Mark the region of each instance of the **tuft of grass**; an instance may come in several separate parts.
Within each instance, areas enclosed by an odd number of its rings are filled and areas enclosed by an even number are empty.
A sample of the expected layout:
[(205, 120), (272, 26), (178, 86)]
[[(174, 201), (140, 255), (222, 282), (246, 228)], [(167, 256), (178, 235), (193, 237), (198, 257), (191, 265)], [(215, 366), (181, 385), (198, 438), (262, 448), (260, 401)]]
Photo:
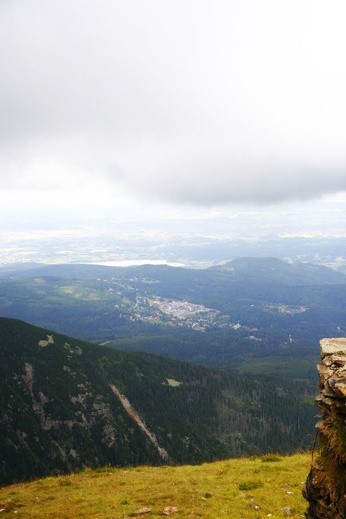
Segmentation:
[(140, 509), (151, 508), (150, 518), (162, 519), (165, 507), (176, 507), (178, 510), (174, 517), (188, 519), (221, 519), (225, 518), (263, 519), (269, 516), (279, 518), (284, 516), (284, 509), (292, 511), (290, 519), (303, 518), (307, 505), (301, 494), (301, 489), (309, 471), (311, 458), (309, 454), (297, 454), (293, 456), (283, 457), (279, 463), (263, 463), (263, 457), (233, 459), (193, 466), (174, 466), (153, 467), (145, 466), (130, 468), (111, 468), (94, 470), (88, 469), (79, 473), (55, 478), (51, 477), (24, 484), (13, 485), (0, 489), (0, 502), (5, 510), (20, 519), (69, 519), (74, 516), (80, 519), (127, 519)]
[(278, 462), (282, 461), (282, 457), (279, 456), (274, 454), (267, 454), (262, 456), (261, 457), (261, 461), (264, 462)]
[(247, 481), (240, 483), (238, 486), (239, 490), (247, 491), (257, 489), (263, 487), (263, 483), (260, 481)]
[(63, 478), (59, 479), (59, 486), (72, 486), (72, 481), (68, 478)]

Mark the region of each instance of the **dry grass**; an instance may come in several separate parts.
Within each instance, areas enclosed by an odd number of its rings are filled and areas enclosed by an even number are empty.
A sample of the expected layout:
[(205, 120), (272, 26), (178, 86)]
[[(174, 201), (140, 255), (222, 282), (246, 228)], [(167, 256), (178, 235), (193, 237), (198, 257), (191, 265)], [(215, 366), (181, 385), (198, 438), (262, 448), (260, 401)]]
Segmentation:
[(277, 518), (288, 517), (287, 513), (290, 509), (290, 518), (302, 518), (307, 505), (301, 495), (301, 490), (309, 470), (310, 456), (306, 454), (298, 454), (290, 457), (275, 458), (274, 464), (269, 457), (247, 459), (234, 459), (195, 466), (165, 467), (107, 468), (96, 470), (86, 470), (77, 474), (54, 478), (46, 478), (29, 483), (10, 486), (0, 489), (0, 509), (4, 509), (0, 516), (6, 517), (9, 513), (11, 517), (43, 519), (55, 518), (64, 519), (79, 518), (122, 519), (136, 516), (135, 512), (142, 507), (149, 507), (152, 511), (143, 517), (164, 518), (164, 507), (173, 506), (179, 510), (171, 516), (190, 519), (211, 518), (258, 519), (268, 517)]

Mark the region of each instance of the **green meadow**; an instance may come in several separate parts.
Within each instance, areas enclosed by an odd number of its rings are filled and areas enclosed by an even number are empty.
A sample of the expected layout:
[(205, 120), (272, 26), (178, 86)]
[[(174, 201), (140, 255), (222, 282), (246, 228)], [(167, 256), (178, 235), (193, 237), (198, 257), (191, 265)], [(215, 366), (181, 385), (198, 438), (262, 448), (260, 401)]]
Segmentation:
[(309, 469), (311, 455), (305, 453), (288, 456), (267, 455), (259, 457), (232, 459), (198, 465), (151, 467), (145, 466), (127, 468), (107, 467), (94, 470), (87, 469), (79, 473), (56, 477), (50, 477), (26, 483), (8, 486), (0, 489), (0, 510), (4, 517), (9, 516), (25, 519), (76, 518), (122, 519), (132, 517), (142, 517), (161, 518), (169, 515), (178, 518), (210, 518), (259, 519), (268, 517), (277, 518), (287, 517), (302, 518), (306, 507), (301, 491)]

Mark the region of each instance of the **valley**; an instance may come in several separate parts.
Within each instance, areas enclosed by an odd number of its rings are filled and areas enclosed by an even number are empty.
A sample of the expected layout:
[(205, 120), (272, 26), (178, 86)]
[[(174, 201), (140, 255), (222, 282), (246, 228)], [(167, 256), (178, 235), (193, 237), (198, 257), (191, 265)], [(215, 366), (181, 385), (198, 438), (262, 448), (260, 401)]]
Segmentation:
[(316, 373), (310, 368), (316, 363), (318, 355), (316, 345), (321, 337), (346, 335), (346, 275), (322, 266), (306, 264), (290, 264), (274, 258), (242, 258), (220, 266), (203, 269), (190, 269), (165, 265), (148, 265), (128, 267), (111, 267), (92, 265), (42, 265), (0, 268), (0, 313), (5, 317), (16, 318), (85, 340), (133, 351), (142, 351), (215, 367), (233, 367), (244, 371), (268, 374), (274, 373), (308, 379), (316, 379)]
[(0, 368), (1, 383), (1, 456), (0, 479), (3, 484), (51, 475), (75, 472), (85, 467), (181, 464), (196, 464), (230, 457), (256, 455), (273, 452), (286, 454), (310, 448), (314, 440), (316, 377), (319, 338), (346, 336), (346, 276), (329, 268), (306, 264), (290, 264), (274, 258), (241, 258), (223, 265), (204, 269), (189, 269), (164, 265), (147, 265), (122, 268), (92, 265), (35, 265), (0, 269), (0, 345), (3, 362)]

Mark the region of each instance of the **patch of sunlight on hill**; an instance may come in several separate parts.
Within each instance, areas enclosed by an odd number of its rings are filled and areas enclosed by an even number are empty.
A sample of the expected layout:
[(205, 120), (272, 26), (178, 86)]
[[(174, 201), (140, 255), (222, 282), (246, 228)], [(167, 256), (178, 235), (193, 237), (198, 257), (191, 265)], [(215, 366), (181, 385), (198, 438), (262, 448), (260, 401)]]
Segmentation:
[(287, 516), (294, 518), (302, 518), (307, 505), (302, 496), (301, 491), (308, 472), (311, 459), (310, 454), (298, 454), (285, 457), (270, 455), (259, 457), (227, 460), (195, 466), (161, 467), (149, 467), (145, 466), (126, 468), (107, 467), (95, 470), (87, 469), (80, 473), (55, 478), (51, 477), (24, 484), (17, 484), (0, 489), (0, 498), (1, 508), (19, 518), (47, 519), (51, 518), (68, 519), (75, 517), (86, 519), (92, 517), (106, 519), (122, 519), (144, 515), (137, 513), (145, 507), (151, 510), (145, 517), (158, 518), (164, 516), (165, 507), (176, 507), (177, 511), (172, 513), (173, 517), (196, 519), (201, 518), (217, 519), (226, 518), (260, 519), (265, 517), (280, 518)]

